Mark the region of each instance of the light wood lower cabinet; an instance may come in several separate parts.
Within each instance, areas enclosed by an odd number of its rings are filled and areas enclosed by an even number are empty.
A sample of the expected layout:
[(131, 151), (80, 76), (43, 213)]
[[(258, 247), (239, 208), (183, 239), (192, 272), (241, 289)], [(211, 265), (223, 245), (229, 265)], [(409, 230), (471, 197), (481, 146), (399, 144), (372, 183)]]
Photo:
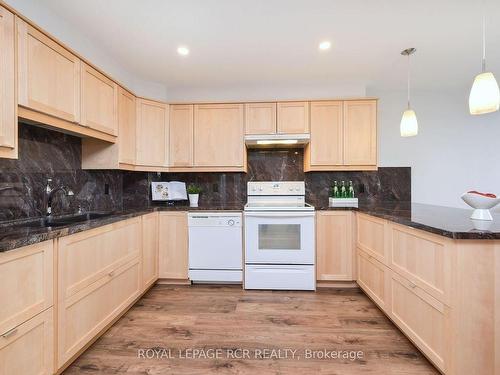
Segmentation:
[(386, 312), (396, 324), (440, 370), (445, 371), (448, 357), (447, 351), (451, 344), (450, 339), (451, 338), (449, 326), (450, 311), (449, 307), (445, 305), (408, 280), (404, 278), (394, 271), (391, 271), (390, 286), (390, 309)]
[(58, 242), (58, 344), (57, 363), (59, 368), (75, 356), (98, 334), (133, 302), (141, 294), (142, 266), (141, 260), (142, 252), (142, 219), (137, 217), (87, 231), (60, 238)]
[(383, 264), (388, 265), (389, 253), (386, 244), (386, 238), (387, 224), (385, 220), (364, 214), (358, 213), (357, 215), (356, 246), (375, 258)]
[(54, 312), (53, 308), (49, 308), (12, 330), (6, 333), (0, 333), (0, 374), (5, 375), (52, 375), (54, 372)]
[(384, 310), (389, 308), (389, 295), (390, 269), (380, 262), (375, 258), (364, 251), (358, 248), (357, 264), (358, 268), (357, 281), (361, 288)]
[(16, 72), (15, 59), (15, 38), (14, 15), (6, 9), (0, 6), (0, 48), (1, 52), (0, 57), (0, 158), (18, 158), (18, 133), (16, 89), (15, 70)]
[(390, 261), (389, 266), (394, 270), (426, 292), (438, 300), (449, 305), (450, 301), (452, 265), (452, 253), (454, 246), (451, 240), (400, 225), (394, 224), (390, 224), (388, 234)]
[(142, 216), (142, 281), (141, 283), (143, 291), (154, 283), (158, 278), (158, 262), (159, 232), (158, 230), (159, 226), (158, 212), (155, 212)]
[(133, 302), (141, 294), (141, 263), (139, 258), (136, 258), (114, 270), (79, 292), (59, 302), (58, 307), (58, 368), (63, 367), (66, 362), (76, 355), (97, 335)]
[(53, 288), (54, 272), (53, 241), (47, 241), (4, 253), (0, 253), (0, 301), (4, 301), (0, 305), (0, 335), (10, 330), (52, 306), (54, 289)]
[(316, 274), (318, 280), (327, 281), (350, 281), (354, 280), (354, 265), (355, 257), (353, 232), (354, 226), (353, 212), (348, 211), (319, 211), (316, 215), (316, 265), (317, 269)]
[(188, 279), (188, 231), (187, 212), (159, 212), (159, 277), (170, 279)]
[(120, 221), (112, 224), (60, 238), (58, 245), (58, 286), (59, 301), (67, 298), (83, 290), (100, 279), (112, 275), (115, 270), (128, 262), (141, 256), (141, 217)]

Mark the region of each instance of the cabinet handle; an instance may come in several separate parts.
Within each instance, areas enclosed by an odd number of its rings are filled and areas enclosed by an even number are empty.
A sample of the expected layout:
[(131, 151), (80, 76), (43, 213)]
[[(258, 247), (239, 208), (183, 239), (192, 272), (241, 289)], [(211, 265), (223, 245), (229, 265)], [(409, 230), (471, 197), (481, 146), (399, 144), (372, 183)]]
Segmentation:
[(12, 328), (1, 335), (2, 338), (7, 338), (15, 334), (16, 332), (17, 334), (17, 328)]
[(115, 273), (115, 271), (110, 271), (108, 274), (108, 276), (112, 277)]
[(410, 288), (414, 289), (415, 287), (416, 289), (417, 285), (409, 281), (409, 284)]

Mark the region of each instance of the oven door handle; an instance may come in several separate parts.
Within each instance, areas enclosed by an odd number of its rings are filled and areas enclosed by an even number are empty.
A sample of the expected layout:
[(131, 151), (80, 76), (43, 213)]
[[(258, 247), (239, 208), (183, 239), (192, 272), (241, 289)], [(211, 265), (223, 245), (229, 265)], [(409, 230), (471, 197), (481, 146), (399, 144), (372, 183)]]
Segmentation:
[(302, 217), (307, 218), (316, 216), (314, 211), (302, 212), (293, 211), (289, 212), (284, 211), (276, 212), (271, 211), (265, 212), (255, 212), (247, 211), (243, 213), (245, 217), (267, 218), (268, 217), (277, 218), (275, 217), (284, 218), (300, 218)]

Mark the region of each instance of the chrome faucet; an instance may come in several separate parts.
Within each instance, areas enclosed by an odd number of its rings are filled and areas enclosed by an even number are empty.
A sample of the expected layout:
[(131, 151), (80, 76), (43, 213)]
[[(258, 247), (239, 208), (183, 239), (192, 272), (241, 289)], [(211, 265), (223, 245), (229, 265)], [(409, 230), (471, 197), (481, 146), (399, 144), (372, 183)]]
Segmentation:
[(74, 194), (72, 190), (67, 187), (63, 185), (59, 186), (60, 187), (52, 188), (51, 185), (52, 179), (48, 178), (50, 179), (47, 179), (47, 183), (45, 193), (45, 216), (50, 217), (52, 213), (52, 204), (53, 198), (56, 193), (60, 191), (63, 191), (66, 196), (73, 196)]

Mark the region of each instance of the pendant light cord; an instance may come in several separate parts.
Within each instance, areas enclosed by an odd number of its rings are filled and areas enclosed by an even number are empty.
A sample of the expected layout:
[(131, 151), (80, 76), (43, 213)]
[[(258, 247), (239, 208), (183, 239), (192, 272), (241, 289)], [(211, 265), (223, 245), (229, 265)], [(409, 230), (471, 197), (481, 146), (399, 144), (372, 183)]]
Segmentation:
[(482, 12), (483, 10), (482, 19), (482, 40), (483, 44), (482, 53), (482, 72), (484, 73), (486, 70), (486, 0), (483, 0), (482, 5)]
[(407, 57), (408, 58), (407, 65), (407, 109), (410, 109), (410, 54), (408, 54)]

